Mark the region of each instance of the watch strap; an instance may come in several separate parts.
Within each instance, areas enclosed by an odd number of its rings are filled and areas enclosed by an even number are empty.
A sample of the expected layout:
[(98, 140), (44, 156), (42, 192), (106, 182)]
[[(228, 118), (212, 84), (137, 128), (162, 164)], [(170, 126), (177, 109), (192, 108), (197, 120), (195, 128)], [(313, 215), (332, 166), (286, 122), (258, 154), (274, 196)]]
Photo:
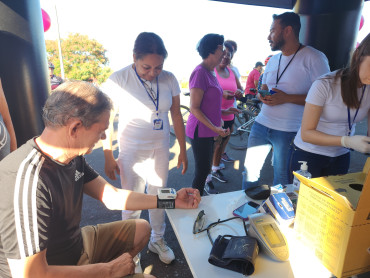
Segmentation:
[(162, 209), (175, 209), (175, 199), (159, 199), (158, 194), (157, 197), (157, 208)]

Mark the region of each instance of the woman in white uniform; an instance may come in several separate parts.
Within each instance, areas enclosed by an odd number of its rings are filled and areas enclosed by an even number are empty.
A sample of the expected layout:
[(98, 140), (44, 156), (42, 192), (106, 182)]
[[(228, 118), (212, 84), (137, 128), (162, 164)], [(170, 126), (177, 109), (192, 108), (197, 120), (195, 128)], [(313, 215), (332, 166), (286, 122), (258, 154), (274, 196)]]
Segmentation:
[[(173, 74), (163, 69), (164, 61), (168, 55), (161, 38), (157, 34), (144, 32), (136, 38), (133, 53), (134, 63), (112, 74), (102, 88), (112, 99), (115, 107), (111, 117), (109, 132), (104, 143), (105, 167), (105, 173), (112, 180), (116, 180), (116, 174), (120, 175), (122, 188), (150, 194), (157, 194), (158, 189), (166, 186), (168, 176), (169, 160), (169, 125), (168, 112), (170, 112), (174, 126), (175, 133), (180, 145), (180, 153), (178, 159), (178, 169), (182, 164), (182, 174), (186, 172), (188, 164), (185, 143), (185, 134), (182, 116), (180, 112), (180, 88), (177, 80)], [(149, 210), (149, 218), (152, 229), (151, 237), (148, 248), (153, 252), (157, 253), (162, 262), (169, 264), (175, 258), (173, 252), (167, 245), (163, 238), (165, 230), (165, 210)], [(115, 116), (119, 110), (118, 138), (119, 152), (117, 162), (113, 156), (112, 145), (113, 124)], [(122, 219), (140, 218), (141, 211), (122, 211)]]
[[(301, 127), (296, 136), (290, 150), (289, 168), (290, 182), (293, 178), (292, 171), (296, 171), (300, 169), (300, 165), (297, 161), (307, 161), (308, 169), (313, 178), (323, 176), (345, 174), (348, 172), (350, 161), (350, 150), (353, 150), (364, 153), (370, 153), (370, 139), (369, 135), (370, 127), (370, 33), (361, 43), (354, 52), (352, 57), (350, 67), (335, 71), (323, 76), (314, 82), (311, 87), (307, 96)], [(361, 121), (367, 117), (368, 123), (368, 129), (367, 136), (363, 135), (354, 135), (356, 123)]]

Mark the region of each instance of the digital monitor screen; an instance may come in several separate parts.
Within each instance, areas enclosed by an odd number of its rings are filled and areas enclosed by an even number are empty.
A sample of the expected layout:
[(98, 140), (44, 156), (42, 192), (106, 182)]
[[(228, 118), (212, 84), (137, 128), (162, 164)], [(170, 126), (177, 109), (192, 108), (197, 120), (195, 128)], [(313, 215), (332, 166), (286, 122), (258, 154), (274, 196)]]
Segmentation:
[(270, 243), (270, 245), (277, 245), (281, 242), (279, 237), (273, 226), (270, 224), (265, 224), (267, 225), (263, 225), (264, 234), (265, 234), (267, 239)]

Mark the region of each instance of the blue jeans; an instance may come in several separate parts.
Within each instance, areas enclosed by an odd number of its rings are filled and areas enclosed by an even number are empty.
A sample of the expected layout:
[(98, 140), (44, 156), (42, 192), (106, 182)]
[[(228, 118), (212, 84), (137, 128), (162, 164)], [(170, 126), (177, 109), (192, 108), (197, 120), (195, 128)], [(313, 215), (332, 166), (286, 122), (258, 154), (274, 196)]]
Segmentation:
[(299, 148), (292, 143), (290, 147), (290, 158), (288, 162), (288, 170), (289, 180), (291, 184), (293, 180), (293, 176), (292, 171), (296, 171), (300, 169), (301, 164), (297, 161), (307, 161), (308, 170), (311, 174), (313, 178), (331, 175), (347, 174), (350, 162), (350, 152), (336, 157), (330, 157), (309, 152), (303, 150)]
[(252, 188), (259, 185), (260, 173), (264, 164), (265, 160), (273, 146), (273, 164), (274, 172), (273, 185), (281, 184), (283, 185), (288, 184), (288, 176), (287, 163), (289, 152), (289, 146), (296, 134), (296, 132), (286, 132), (268, 128), (256, 122), (252, 126), (248, 141), (248, 148), (246, 154), (244, 166), (245, 166), (246, 174), (245, 181), (242, 185), (242, 189)]

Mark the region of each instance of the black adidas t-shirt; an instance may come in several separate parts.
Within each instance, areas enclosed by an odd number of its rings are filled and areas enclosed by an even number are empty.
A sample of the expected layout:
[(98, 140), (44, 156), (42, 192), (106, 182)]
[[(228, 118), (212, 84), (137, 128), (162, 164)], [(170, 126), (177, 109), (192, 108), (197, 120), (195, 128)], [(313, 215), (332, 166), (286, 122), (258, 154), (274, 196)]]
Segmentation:
[(77, 157), (67, 165), (63, 165), (44, 155), (38, 148), (33, 138), (18, 149), (10, 154), (0, 162), (0, 277), (11, 277), (7, 259), (19, 259), (33, 255), (47, 248), (47, 260), (50, 265), (75, 265), (80, 257), (82, 248), (82, 240), (80, 226), (84, 183), (94, 180), (98, 175), (87, 163), (82, 155)]

